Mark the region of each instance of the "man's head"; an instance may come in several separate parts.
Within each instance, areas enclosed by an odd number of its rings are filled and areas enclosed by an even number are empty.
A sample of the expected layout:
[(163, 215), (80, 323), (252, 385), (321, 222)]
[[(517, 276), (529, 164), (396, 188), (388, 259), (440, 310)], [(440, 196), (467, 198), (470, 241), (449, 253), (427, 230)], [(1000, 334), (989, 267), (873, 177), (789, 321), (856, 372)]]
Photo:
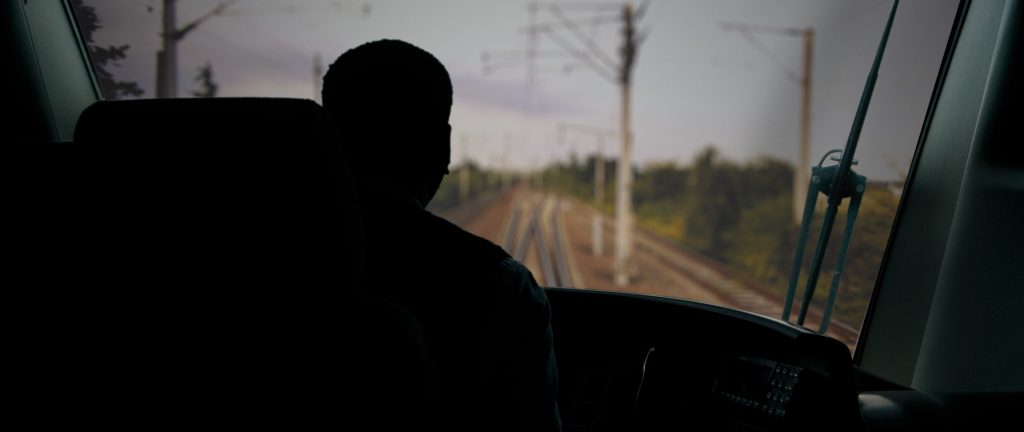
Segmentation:
[(322, 101), (345, 141), (353, 169), (362, 181), (410, 194), (424, 205), (432, 198), (447, 170), (450, 157), (450, 128), (448, 121), (452, 104), (452, 84), (446, 68), (431, 54), (406, 42), (395, 40), (380, 40), (362, 45), (343, 53), (330, 67), (323, 80)]

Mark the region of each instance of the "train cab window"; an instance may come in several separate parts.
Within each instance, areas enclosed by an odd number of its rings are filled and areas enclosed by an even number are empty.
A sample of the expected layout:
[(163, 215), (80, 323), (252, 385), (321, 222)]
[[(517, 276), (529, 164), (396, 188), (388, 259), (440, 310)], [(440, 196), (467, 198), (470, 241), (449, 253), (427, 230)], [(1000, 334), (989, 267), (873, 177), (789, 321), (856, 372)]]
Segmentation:
[[(421, 2), (133, 1), (73, 0), (106, 98), (277, 96), (317, 99), (325, 66), (346, 49), (380, 38), (402, 38), (430, 50), (449, 68), (454, 84), (451, 169), (429, 209), (497, 244), (526, 265), (543, 286), (625, 292), (699, 301), (779, 318), (790, 281), (812, 165), (836, 163), (825, 153), (844, 145), (891, 2), (798, 1), (565, 3), (553, 2)], [(860, 140), (854, 170), (867, 178), (827, 333), (853, 348), (864, 318), (958, 2), (947, 1), (906, 1), (899, 9)], [(806, 325), (818, 329), (843, 235), (841, 222), (830, 245)], [(811, 224), (820, 223), (824, 206), (820, 204)], [(817, 231), (812, 229), (807, 248), (813, 250)]]
[[(194, 163), (219, 179), (221, 165), (199, 158), (165, 156), (177, 143), (134, 142), (135, 136), (182, 124), (172, 141), (213, 125), (233, 129), (213, 112), (190, 110), (187, 106), (236, 106), (241, 112), (279, 103), (302, 107), (332, 144), (339, 137), (314, 102), (261, 98), (320, 99), (324, 73), (341, 53), (370, 41), (399, 38), (430, 52), (446, 67), (454, 87), (448, 172), (426, 209), (499, 246), (528, 269), (549, 301), (552, 337), (558, 378), (557, 405), (563, 430), (926, 430), (1010, 418), (1021, 404), (1021, 326), (1014, 325), (1021, 298), (1021, 194), (1018, 107), (1022, 2), (1018, 0), (690, 0), (541, 1), (289, 0), (65, 0), (3, 3), (0, 17), (12, 30), (0, 43), (16, 60), (9, 83), (15, 144), (9, 158), (20, 162), (17, 208), (26, 221), (24, 254), (42, 274), (59, 271), (64, 246), (93, 247), (79, 238), (99, 238), (82, 209), (137, 205), (136, 198), (97, 202), (93, 185), (122, 185), (122, 178), (82, 161), (138, 158), (147, 151), (171, 171)], [(108, 106), (107, 131), (122, 133), (131, 145), (105, 147), (80, 137), (82, 119)], [(38, 338), (61, 352), (52, 361), (75, 360), (63, 352), (90, 339), (64, 334), (64, 316)], [(187, 205), (231, 204), (231, 200), (200, 200), (147, 166), (141, 171)], [(364, 239), (366, 226), (356, 223), (346, 240), (387, 251), (390, 243)], [(429, 343), (413, 370), (431, 383)], [(275, 144), (291, 145), (289, 129), (276, 124)], [(247, 167), (225, 146), (224, 166)], [(369, 272), (360, 286), (372, 287), (379, 272)], [(401, 169), (384, 162), (375, 173)], [(156, 106), (153, 117), (133, 110)], [(184, 102), (173, 98), (226, 98)], [(192, 151), (210, 150), (198, 139)], [(101, 100), (164, 99), (107, 103)], [(197, 235), (195, 244), (216, 243)], [(151, 185), (123, 183), (142, 191)]]

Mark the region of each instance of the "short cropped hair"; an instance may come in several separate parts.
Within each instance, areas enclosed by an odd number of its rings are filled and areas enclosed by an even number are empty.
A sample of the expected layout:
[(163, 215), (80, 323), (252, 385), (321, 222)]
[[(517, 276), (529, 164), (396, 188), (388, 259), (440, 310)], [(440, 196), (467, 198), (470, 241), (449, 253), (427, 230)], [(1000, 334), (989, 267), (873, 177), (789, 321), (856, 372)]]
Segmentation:
[[(403, 164), (402, 158), (407, 158), (409, 163), (425, 163), (437, 165), (440, 149), (422, 147), (437, 143), (423, 143), (418, 134), (426, 128), (447, 127), (452, 104), (452, 82), (446, 69), (438, 59), (428, 52), (409, 43), (398, 40), (379, 40), (364, 44), (343, 53), (329, 68), (323, 79), (322, 96), (323, 104), (344, 137), (359, 141), (350, 144), (350, 152), (356, 164), (375, 161), (382, 157), (393, 163)], [(446, 166), (449, 149), (445, 146), (444, 158)], [(378, 142), (383, 139), (391, 142)]]

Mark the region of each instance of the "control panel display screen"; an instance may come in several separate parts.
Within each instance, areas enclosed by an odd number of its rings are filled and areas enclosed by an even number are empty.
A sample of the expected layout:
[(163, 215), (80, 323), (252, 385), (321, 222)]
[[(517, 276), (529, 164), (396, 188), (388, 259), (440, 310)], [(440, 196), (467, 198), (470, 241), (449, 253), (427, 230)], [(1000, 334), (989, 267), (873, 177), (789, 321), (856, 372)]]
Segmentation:
[(802, 368), (770, 360), (751, 357), (735, 356), (728, 363), (722, 375), (715, 383), (713, 390), (715, 396), (729, 404), (750, 413), (759, 413), (770, 417), (779, 418), (785, 417), (794, 389), (799, 382)]

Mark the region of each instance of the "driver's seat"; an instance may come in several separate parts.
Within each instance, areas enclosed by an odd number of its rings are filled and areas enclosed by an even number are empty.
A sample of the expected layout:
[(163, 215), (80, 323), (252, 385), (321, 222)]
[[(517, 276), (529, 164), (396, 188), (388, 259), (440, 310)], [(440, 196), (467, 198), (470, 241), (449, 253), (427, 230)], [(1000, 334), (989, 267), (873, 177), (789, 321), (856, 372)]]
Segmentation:
[(361, 229), (344, 155), (323, 109), (311, 101), (290, 99), (232, 98), (98, 102), (81, 114), (69, 157), (53, 167), (60, 186), (50, 214), (63, 214), (62, 223), (40, 227), (55, 252), (46, 257), (52, 271), (44, 275), (54, 288), (39, 302), (41, 343), (41, 378), (68, 403), (70, 417), (112, 424), (206, 426), (344, 424), (374, 419), (382, 412), (403, 413), (387, 423), (405, 427), (422, 421), (431, 398), (429, 365), (416, 321), (398, 306), (354, 292), (363, 282)]

